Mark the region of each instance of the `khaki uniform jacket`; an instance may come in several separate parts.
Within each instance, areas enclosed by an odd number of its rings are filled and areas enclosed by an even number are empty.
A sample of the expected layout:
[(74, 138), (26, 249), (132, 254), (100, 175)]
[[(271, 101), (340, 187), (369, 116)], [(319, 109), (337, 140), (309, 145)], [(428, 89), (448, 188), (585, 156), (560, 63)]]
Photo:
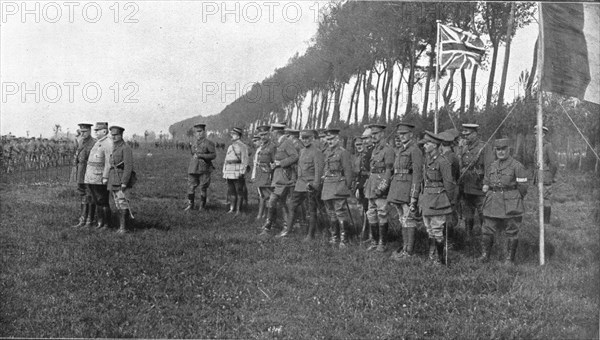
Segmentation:
[(96, 141), (94, 138), (90, 137), (81, 142), (78, 147), (74, 156), (74, 162), (76, 181), (79, 184), (83, 184), (85, 179), (85, 175), (87, 164), (90, 152), (94, 145)]
[[(557, 157), (552, 144), (544, 139), (542, 148), (543, 156), (543, 163), (542, 167), (543, 171), (543, 181), (545, 185), (553, 184), (558, 168), (558, 162)], [(537, 146), (534, 153), (534, 162), (538, 163), (537, 162)], [(534, 177), (536, 180), (533, 182), (537, 183), (537, 175), (537, 171), (534, 171)]]
[(423, 169), (423, 190), (418, 200), (423, 216), (432, 216), (443, 215), (451, 213), (453, 209), (456, 185), (452, 176), (450, 163), (443, 155), (439, 155), (432, 157), (427, 155)]
[(113, 143), (111, 138), (107, 135), (96, 141), (90, 152), (84, 177), (84, 184), (90, 184), (101, 185), (103, 177), (104, 178), (108, 179), (109, 169), (110, 171), (110, 158), (113, 148)]
[(192, 144), (191, 151), (192, 157), (190, 160), (188, 168), (188, 174), (199, 174), (210, 173), (215, 168), (212, 164), (212, 160), (216, 159), (215, 143), (205, 138), (197, 140)]
[(497, 160), (492, 163), (486, 173), (484, 180), (484, 184), (490, 187), (487, 193), (483, 206), (483, 215), (487, 217), (498, 218), (509, 218), (522, 216), (524, 212), (523, 198), (527, 192), (527, 174), (526, 170), (522, 164), (510, 156), (504, 161)]
[(389, 192), (387, 198), (388, 202), (397, 203), (410, 203), (411, 198), (418, 199), (421, 188), (423, 165), (423, 156), (421, 150), (412, 139), (396, 151), (394, 165), (394, 173), (391, 182)]
[(350, 190), (352, 183), (352, 165), (351, 156), (349, 152), (340, 146), (333, 148), (329, 148), (325, 151), (324, 158), (323, 185), (321, 196), (321, 200), (341, 199), (348, 198), (351, 194)]
[(372, 148), (368, 148), (363, 150), (363, 152), (356, 154), (353, 158), (353, 170), (355, 181), (355, 187), (353, 190), (359, 189), (363, 189), (366, 181), (370, 174), (370, 160), (372, 153)]
[(487, 147), (483, 141), (479, 140), (471, 144), (465, 146), (459, 150), (459, 155), (461, 170), (460, 169), (462, 178), (459, 183), (463, 192), (467, 194), (480, 195), (485, 195), (481, 190), (483, 185), (483, 178), (486, 170), (495, 158), (490, 147)]
[(373, 149), (370, 161), (370, 173), (369, 177), (365, 183), (364, 194), (367, 199), (383, 198), (387, 197), (387, 190), (389, 186), (392, 173), (392, 169), (394, 164), (395, 158), (394, 150), (388, 146), (385, 140), (381, 140)]
[(321, 178), (323, 174), (324, 164), (324, 155), (313, 143), (310, 146), (301, 150), (298, 165), (298, 178), (294, 190), (300, 192), (307, 192), (306, 186), (309, 182), (317, 191), (321, 185)]
[(117, 144), (114, 144), (113, 152), (110, 157), (111, 158), (110, 162), (111, 166), (108, 179), (108, 190), (119, 190), (122, 184), (128, 185), (130, 180), (133, 169), (133, 154), (131, 148), (123, 140)]
[(273, 172), (270, 165), (274, 160), (276, 149), (275, 145), (270, 141), (269, 142), (261, 146), (257, 149), (255, 157), (254, 170), (253, 172), (254, 176), (254, 184), (258, 187), (266, 187), (271, 186), (272, 180), (272, 174)]
[(271, 185), (275, 187), (278, 186), (291, 186), (296, 185), (294, 181), (296, 177), (294, 166), (297, 162), (299, 158), (298, 152), (290, 140), (284, 138), (276, 148), (275, 150), (274, 161), (280, 161), (280, 165), (273, 170), (273, 176)]

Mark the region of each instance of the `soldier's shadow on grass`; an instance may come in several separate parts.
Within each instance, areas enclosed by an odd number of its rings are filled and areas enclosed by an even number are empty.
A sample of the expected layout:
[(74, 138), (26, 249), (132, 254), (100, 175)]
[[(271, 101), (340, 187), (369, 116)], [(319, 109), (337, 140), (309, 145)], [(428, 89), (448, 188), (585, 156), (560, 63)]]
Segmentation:
[(170, 231), (170, 226), (164, 224), (159, 221), (143, 218), (145, 217), (136, 217), (133, 221), (130, 217), (128, 220), (128, 229), (132, 232), (141, 232), (141, 231), (153, 229), (161, 231)]

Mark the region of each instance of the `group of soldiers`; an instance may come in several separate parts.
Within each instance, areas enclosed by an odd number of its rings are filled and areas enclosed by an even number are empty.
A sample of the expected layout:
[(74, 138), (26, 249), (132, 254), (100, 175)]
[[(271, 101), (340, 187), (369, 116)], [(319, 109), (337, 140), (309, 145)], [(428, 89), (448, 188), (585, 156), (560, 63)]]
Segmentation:
[(29, 170), (36, 170), (70, 164), (71, 159), (77, 148), (76, 142), (71, 139), (59, 139), (15, 137), (11, 135), (2, 136), (2, 146), (0, 158), (2, 163), (0, 171), (5, 174)]
[(135, 173), (133, 169), (133, 154), (130, 146), (123, 139), (124, 128), (117, 126), (109, 127), (107, 122), (97, 122), (94, 128), (96, 138), (91, 137), (92, 124), (83, 123), (79, 124), (78, 146), (73, 157), (72, 177), (77, 184), (77, 191), (80, 198), (79, 205), (79, 221), (73, 228), (95, 228), (99, 230), (108, 230), (111, 226), (111, 209), (109, 203), (109, 194), (113, 197), (114, 203), (118, 211), (119, 223), (118, 233), (122, 234), (127, 232), (127, 225), (129, 217), (133, 217), (130, 207), (127, 192), (135, 182)]
[[(243, 131), (237, 127), (231, 130), (232, 143), (227, 150), (223, 172), (228, 184), (229, 212), (238, 214), (247, 195), (246, 181), (248, 177), (258, 191), (259, 203), (257, 219), (265, 219), (259, 236), (268, 237), (276, 227), (282, 227), (274, 237), (285, 239), (291, 232), (301, 210), (307, 222), (306, 241), (313, 239), (317, 229), (319, 209), (324, 208), (328, 219), (329, 243), (342, 248), (348, 247), (351, 218), (348, 198), (355, 196), (365, 211), (361, 239), (366, 241), (368, 251), (386, 252), (389, 226), (388, 209), (396, 209), (402, 229), (402, 246), (391, 254), (391, 258), (400, 262), (414, 257), (416, 228), (421, 219), (427, 230), (430, 260), (438, 265), (446, 262), (448, 236), (453, 237), (460, 216), (464, 218), (467, 238), (471, 239), (476, 221), (481, 224), (481, 262), (489, 261), (497, 228), (503, 228), (506, 236), (505, 263), (513, 265), (518, 244), (518, 234), (524, 211), (523, 199), (527, 193), (528, 177), (524, 166), (511, 155), (511, 140), (505, 138), (497, 139), (489, 145), (480, 138), (478, 124), (463, 124), (461, 132), (453, 128), (436, 134), (426, 130), (422, 139), (416, 139), (415, 126), (409, 123), (399, 123), (392, 132), (386, 134), (387, 125), (369, 124), (361, 136), (354, 140), (354, 155), (343, 147), (339, 129), (332, 128), (324, 131), (287, 129), (284, 123), (259, 126), (252, 139), (257, 151), (251, 157), (245, 144), (240, 141)], [(216, 156), (215, 143), (206, 138), (206, 124), (195, 125), (196, 140), (191, 147), (192, 156), (188, 170), (188, 200), (185, 210), (195, 209), (195, 189), (200, 186), (200, 210), (206, 207), (207, 190)], [(544, 213), (547, 224), (550, 219), (551, 186), (558, 168), (552, 145), (544, 138)], [(277, 215), (282, 216), (281, 226), (277, 225)], [(544, 137), (549, 130), (544, 126)]]

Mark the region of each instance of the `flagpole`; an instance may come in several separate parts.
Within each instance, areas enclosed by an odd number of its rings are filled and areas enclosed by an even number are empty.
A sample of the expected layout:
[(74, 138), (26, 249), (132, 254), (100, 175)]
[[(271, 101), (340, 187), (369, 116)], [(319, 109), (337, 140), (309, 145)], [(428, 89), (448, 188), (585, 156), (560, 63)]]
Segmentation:
[(440, 43), (440, 26), (441, 20), (436, 20), (437, 28), (437, 41), (436, 46), (437, 50), (436, 55), (436, 64), (435, 99), (435, 103), (434, 126), (434, 133), (437, 134), (438, 132), (439, 101), (438, 96), (439, 89), (440, 57), (440, 52), (441, 48)]
[(544, 211), (543, 207), (544, 203), (543, 181), (544, 183), (543, 174), (543, 107), (543, 88), (542, 84), (544, 65), (544, 37), (542, 7), (541, 2), (538, 2), (539, 29), (538, 58), (539, 69), (538, 76), (538, 98), (536, 135), (537, 161), (537, 178), (538, 200), (539, 247), (539, 257), (540, 265), (545, 265), (545, 240), (544, 217)]

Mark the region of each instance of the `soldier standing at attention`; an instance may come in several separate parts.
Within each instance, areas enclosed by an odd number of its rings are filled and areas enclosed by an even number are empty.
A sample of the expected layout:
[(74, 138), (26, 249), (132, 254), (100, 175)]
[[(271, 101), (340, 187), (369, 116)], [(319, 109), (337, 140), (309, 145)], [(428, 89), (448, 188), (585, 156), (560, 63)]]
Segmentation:
[(258, 148), (255, 154), (253, 171), (252, 172), (251, 179), (256, 187), (257, 187), (259, 199), (259, 209), (256, 220), (262, 219), (266, 212), (266, 204), (270, 197), (272, 190), (271, 184), (272, 180), (272, 170), (270, 166), (274, 159), (276, 149), (274, 144), (271, 141), (269, 131), (271, 126), (259, 126), (257, 128), (261, 144)]
[(329, 145), (325, 152), (324, 159), (324, 168), (323, 172), (324, 176), (323, 187), (321, 197), (325, 204), (330, 223), (330, 244), (334, 245), (339, 241), (339, 248), (345, 248), (348, 240), (347, 236), (349, 229), (349, 218), (346, 199), (352, 194), (350, 190), (352, 183), (352, 163), (350, 153), (341, 146), (339, 135), (340, 129), (328, 129), (326, 132)]
[(227, 213), (235, 213), (235, 215), (239, 215), (241, 206), (243, 200), (245, 183), (245, 174), (248, 163), (248, 151), (247, 147), (240, 139), (243, 132), (241, 128), (235, 127), (229, 132), (233, 143), (228, 147), (224, 161), (223, 170), (223, 178), (227, 180), (228, 190), (227, 194), (230, 205), (230, 209)]
[(110, 158), (113, 148), (113, 144), (112, 140), (108, 135), (108, 122), (98, 122), (94, 129), (96, 134), (97, 140), (90, 151), (87, 163), (84, 177), (84, 181), (91, 195), (92, 203), (96, 205), (98, 220), (97, 228), (103, 230), (110, 227), (111, 212), (109, 202), (109, 193), (107, 188), (110, 165)]
[(122, 234), (127, 233), (127, 220), (130, 213), (130, 208), (128, 199), (125, 192), (130, 188), (130, 181), (133, 170), (133, 155), (131, 149), (123, 139), (124, 128), (117, 126), (111, 126), (110, 131), (113, 143), (113, 151), (110, 157), (110, 164), (111, 164), (108, 181), (108, 188), (112, 195), (116, 207), (119, 213), (119, 228), (117, 233)]
[(303, 130), (300, 134), (300, 139), (304, 146), (300, 153), (298, 164), (298, 169), (297, 180), (288, 207), (289, 212), (287, 224), (288, 228), (283, 230), (277, 237), (283, 237), (287, 236), (296, 216), (296, 210), (301, 206), (302, 202), (307, 201), (307, 211), (308, 229), (305, 241), (313, 239), (315, 233), (317, 221), (317, 205), (315, 193), (319, 191), (321, 186), (321, 178), (323, 173), (324, 159), (323, 153), (316, 147), (313, 142), (316, 136), (316, 131), (312, 130)]
[(189, 163), (188, 170), (188, 180), (187, 205), (184, 210), (189, 211), (194, 209), (195, 197), (195, 190), (200, 185), (200, 210), (205, 209), (207, 197), (207, 190), (210, 184), (211, 178), (211, 174), (214, 168), (212, 161), (216, 158), (215, 143), (206, 138), (206, 124), (194, 124), (196, 140), (191, 146), (191, 152), (192, 156)]
[(261, 236), (266, 236), (274, 224), (276, 216), (276, 212), (278, 204), (282, 204), (283, 220), (284, 220), (283, 231), (288, 230), (291, 226), (287, 225), (288, 215), (286, 201), (289, 194), (296, 183), (292, 181), (295, 177), (294, 170), (294, 166), (297, 162), (299, 157), (298, 152), (290, 140), (286, 138), (284, 131), (285, 125), (281, 124), (271, 124), (271, 136), (275, 146), (275, 150), (274, 161), (269, 165), (273, 171), (271, 186), (274, 188), (267, 203), (267, 219), (262, 228)]
[(85, 183), (85, 173), (90, 152), (96, 142), (94, 138), (91, 137), (91, 130), (92, 124), (81, 123), (79, 126), (79, 130), (81, 134), (81, 140), (74, 156), (73, 165), (77, 189), (80, 199), (80, 214), (79, 223), (72, 227), (77, 228), (84, 227), (92, 227), (93, 222), (94, 222), (96, 206), (92, 202), (92, 197)]
[[(371, 130), (371, 135), (374, 145), (370, 161), (370, 175), (366, 182), (364, 190), (365, 196), (368, 200), (368, 207), (367, 216), (370, 230), (369, 239), (373, 239), (374, 242), (366, 249), (370, 251), (375, 249), (380, 252), (384, 252), (386, 249), (385, 245), (388, 226), (387, 213), (387, 194), (394, 164), (395, 157), (394, 150), (385, 143), (384, 134), (385, 125), (377, 124), (372, 124), (368, 126)], [(378, 238), (376, 235), (377, 229), (379, 232)]]
[(512, 157), (509, 149), (510, 139), (497, 139), (494, 145), (497, 159), (490, 166), (486, 172), (482, 189), (486, 194), (486, 198), (483, 211), (484, 219), (482, 234), (482, 254), (479, 260), (486, 263), (489, 259), (497, 227), (503, 226), (507, 240), (505, 264), (513, 265), (518, 244), (518, 233), (524, 211), (523, 199), (527, 193), (527, 174), (523, 165)]
[(414, 125), (406, 123), (399, 123), (397, 129), (397, 137), (400, 141), (400, 145), (396, 152), (394, 164), (394, 174), (391, 181), (389, 192), (387, 198), (388, 202), (397, 210), (402, 229), (402, 237), (403, 243), (402, 248), (395, 251), (392, 255), (392, 259), (399, 260), (413, 256), (415, 237), (417, 222), (414, 215), (417, 211), (417, 203), (421, 188), (423, 164), (423, 156), (421, 151), (413, 137), (413, 133)]
[[(454, 133), (455, 129), (447, 130), (439, 134), (438, 135), (442, 142), (440, 146), (440, 151), (451, 164), (452, 174), (455, 183), (457, 183), (460, 176), (460, 161), (457, 155), (454, 153), (453, 148), (456, 139), (459, 135)], [(452, 250), (454, 247), (454, 243), (455, 237), (454, 230), (458, 223), (458, 213), (455, 206), (451, 214), (448, 215), (446, 223), (446, 230), (448, 234), (449, 241), (448, 242), (448, 250)], [(458, 202), (458, 190), (455, 190), (455, 197), (453, 198), (453, 202)]]
[(460, 193), (463, 203), (466, 230), (469, 237), (472, 235), (475, 213), (477, 213), (481, 223), (483, 219), (482, 210), (483, 201), (485, 196), (481, 189), (483, 184), (483, 178), (486, 170), (493, 160), (493, 155), (490, 148), (486, 146), (484, 142), (480, 140), (478, 133), (479, 124), (462, 124), (463, 128), (462, 135), (466, 142), (459, 152), (458, 156), (461, 162), (461, 179), (459, 183), (460, 189)]
[[(353, 165), (355, 178), (355, 189), (354, 187), (355, 196), (362, 207), (363, 211), (363, 220), (361, 228), (361, 236), (360, 234), (361, 241), (373, 234), (369, 230), (369, 226), (367, 216), (368, 204), (368, 200), (364, 195), (364, 186), (370, 174), (370, 160), (372, 152), (371, 131), (368, 127), (363, 133), (355, 142), (355, 146), (357, 153), (355, 156)], [(374, 239), (366, 239), (367, 243), (373, 243)]]
[[(543, 162), (541, 168), (543, 171), (543, 196), (544, 224), (550, 224), (551, 213), (552, 185), (556, 180), (556, 174), (558, 170), (558, 163), (556, 154), (552, 145), (547, 139), (547, 134), (549, 131), (548, 127), (542, 126), (543, 134), (543, 144), (542, 142)], [(533, 184), (537, 184), (537, 171), (534, 171), (534, 176), (535, 180)], [(537, 148), (535, 148), (534, 159), (537, 164)], [(537, 125), (535, 128), (535, 132), (537, 135)]]
[(452, 172), (450, 162), (440, 153), (439, 146), (442, 141), (439, 136), (426, 130), (424, 138), (419, 143), (424, 145), (426, 155), (424, 164), (423, 173), (424, 186), (423, 191), (418, 201), (422, 212), (424, 222), (429, 238), (429, 258), (436, 264), (444, 264), (444, 227), (447, 215), (453, 210), (456, 185), (452, 176)]

